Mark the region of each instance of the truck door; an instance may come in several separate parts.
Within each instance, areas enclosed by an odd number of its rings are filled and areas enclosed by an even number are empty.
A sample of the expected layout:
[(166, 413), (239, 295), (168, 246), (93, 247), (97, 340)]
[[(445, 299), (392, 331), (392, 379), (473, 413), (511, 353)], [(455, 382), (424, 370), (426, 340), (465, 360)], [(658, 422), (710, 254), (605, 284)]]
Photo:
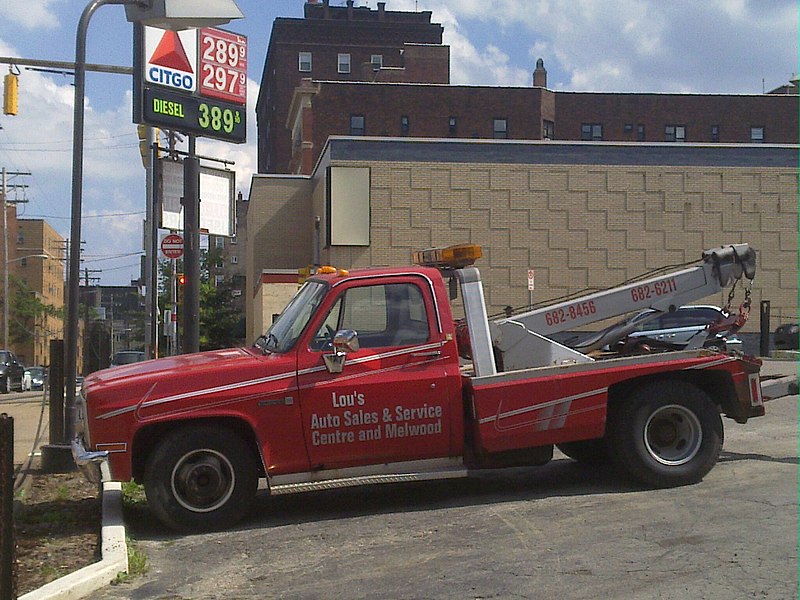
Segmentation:
[[(354, 279), (335, 287), (329, 310), (321, 312), (298, 355), (298, 377), (306, 442), (312, 469), (338, 468), (380, 462), (392, 462), (448, 456), (450, 452), (450, 420), (441, 333), (435, 316), (429, 281), (422, 277), (402, 276), (385, 283), (368, 284)], [(342, 373), (329, 373), (324, 364), (323, 355), (332, 353), (331, 341), (335, 331), (350, 328), (358, 333), (360, 349), (348, 355)]]

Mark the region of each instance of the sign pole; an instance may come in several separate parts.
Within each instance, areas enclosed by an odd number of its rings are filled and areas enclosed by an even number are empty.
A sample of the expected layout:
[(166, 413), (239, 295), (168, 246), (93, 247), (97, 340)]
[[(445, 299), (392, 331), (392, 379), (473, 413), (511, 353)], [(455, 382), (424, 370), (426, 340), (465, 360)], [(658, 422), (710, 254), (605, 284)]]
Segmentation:
[(183, 199), (184, 215), (184, 271), (186, 278), (183, 293), (183, 314), (182, 318), (183, 330), (183, 353), (193, 353), (199, 351), (199, 309), (200, 273), (199, 222), (199, 183), (200, 175), (199, 160), (196, 155), (196, 139), (195, 135), (188, 135), (189, 152), (184, 161), (184, 195)]

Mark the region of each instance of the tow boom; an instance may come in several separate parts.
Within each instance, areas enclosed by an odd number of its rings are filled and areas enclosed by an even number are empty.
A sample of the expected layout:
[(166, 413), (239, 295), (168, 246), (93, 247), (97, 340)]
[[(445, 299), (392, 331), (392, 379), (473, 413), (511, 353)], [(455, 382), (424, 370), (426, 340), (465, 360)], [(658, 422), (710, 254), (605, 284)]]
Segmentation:
[[(490, 325), (493, 344), (502, 353), (504, 370), (527, 368), (569, 359), (584, 362), (593, 360), (584, 354), (542, 337), (634, 311), (653, 309), (656, 317), (660, 312), (673, 311), (683, 304), (714, 294), (743, 277), (752, 280), (756, 269), (756, 252), (747, 244), (736, 244), (703, 251), (700, 264), (671, 273), (603, 291), (494, 321)], [(585, 352), (599, 347), (608, 341), (599, 339), (581, 348)]]

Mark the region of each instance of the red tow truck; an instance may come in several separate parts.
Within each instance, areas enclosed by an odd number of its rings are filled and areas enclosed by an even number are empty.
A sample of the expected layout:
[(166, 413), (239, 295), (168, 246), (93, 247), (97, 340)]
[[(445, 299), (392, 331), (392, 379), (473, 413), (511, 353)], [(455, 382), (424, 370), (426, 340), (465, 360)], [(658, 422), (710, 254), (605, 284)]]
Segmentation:
[[(416, 266), (345, 271), (325, 267), (307, 280), (265, 334), (251, 347), (202, 352), (114, 367), (86, 376), (77, 408), (73, 456), (91, 478), (97, 476), (99, 462), (107, 459), (113, 479), (143, 481), (149, 507), (165, 525), (187, 532), (229, 527), (248, 511), (261, 481), (275, 494), (367, 484), (461, 477), (477, 469), (544, 464), (552, 458), (554, 445), (579, 462), (616, 462), (634, 478), (659, 488), (699, 482), (716, 463), (724, 440), (721, 414), (739, 423), (764, 414), (758, 359), (703, 347), (705, 334), (682, 351), (627, 355), (614, 351), (627, 328), (605, 331), (575, 348), (558, 343), (546, 336), (617, 315), (649, 308), (657, 315), (755, 276), (755, 253), (746, 243), (706, 251), (695, 264), (647, 279), (523, 313), (488, 319), (479, 271), (472, 265), (481, 254), (480, 247), (464, 245), (415, 253)], [(456, 323), (449, 301), (460, 295), (463, 303)], [(738, 327), (746, 313), (742, 308), (727, 326)]]

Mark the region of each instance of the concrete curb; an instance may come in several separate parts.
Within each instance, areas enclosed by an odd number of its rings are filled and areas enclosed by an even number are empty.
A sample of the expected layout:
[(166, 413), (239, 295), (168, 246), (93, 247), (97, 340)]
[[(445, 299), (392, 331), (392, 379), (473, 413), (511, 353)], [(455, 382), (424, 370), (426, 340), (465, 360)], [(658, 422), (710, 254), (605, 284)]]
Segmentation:
[(128, 571), (128, 556), (124, 523), (122, 515), (122, 487), (120, 482), (109, 481), (110, 475), (107, 464), (103, 463), (101, 467), (103, 476), (102, 491), (102, 520), (101, 543), (102, 560), (51, 582), (20, 597), (19, 600), (76, 600), (85, 597), (110, 583), (119, 573)]
[(798, 394), (798, 376), (785, 376), (774, 379), (766, 380), (762, 382), (762, 396), (765, 401), (779, 398), (785, 396), (794, 395)]

